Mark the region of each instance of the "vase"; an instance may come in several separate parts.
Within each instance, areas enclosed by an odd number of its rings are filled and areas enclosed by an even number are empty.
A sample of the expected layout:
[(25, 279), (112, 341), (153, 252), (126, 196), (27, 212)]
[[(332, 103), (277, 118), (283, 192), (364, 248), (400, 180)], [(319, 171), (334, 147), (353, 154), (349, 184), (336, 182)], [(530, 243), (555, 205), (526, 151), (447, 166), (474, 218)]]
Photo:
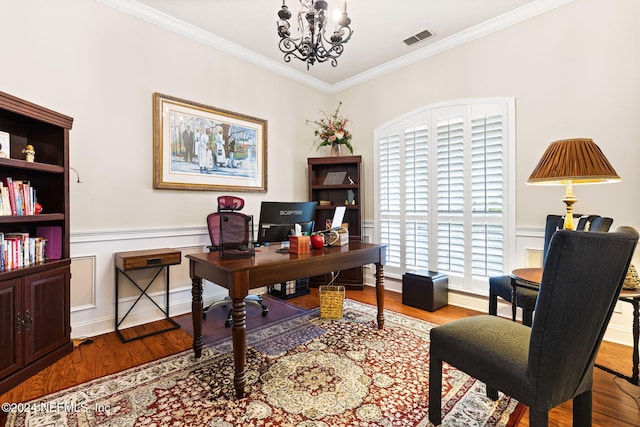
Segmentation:
[(332, 144), (331, 147), (330, 152), (330, 156), (333, 157), (339, 157), (341, 154), (340, 148), (340, 144)]

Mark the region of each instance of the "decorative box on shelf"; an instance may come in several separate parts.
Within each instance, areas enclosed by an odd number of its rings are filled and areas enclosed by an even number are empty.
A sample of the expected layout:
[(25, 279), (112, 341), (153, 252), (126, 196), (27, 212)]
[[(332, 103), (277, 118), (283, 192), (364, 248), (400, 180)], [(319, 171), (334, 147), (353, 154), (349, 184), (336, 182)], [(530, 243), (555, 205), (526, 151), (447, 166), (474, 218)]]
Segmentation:
[(339, 230), (333, 230), (329, 232), (325, 233), (325, 238), (328, 246), (344, 246), (348, 245), (349, 241), (349, 237), (348, 224), (343, 223)]

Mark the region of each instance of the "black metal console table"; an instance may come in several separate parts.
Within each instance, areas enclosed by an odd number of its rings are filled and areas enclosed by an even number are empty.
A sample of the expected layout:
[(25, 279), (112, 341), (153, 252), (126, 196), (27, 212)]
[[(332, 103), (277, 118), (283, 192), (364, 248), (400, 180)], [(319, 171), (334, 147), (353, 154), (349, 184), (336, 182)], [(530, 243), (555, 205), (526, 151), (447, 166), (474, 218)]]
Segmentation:
[[(178, 323), (169, 317), (169, 295), (170, 291), (169, 286), (169, 266), (181, 263), (181, 252), (174, 249), (153, 249), (151, 250), (146, 250), (123, 252), (115, 253), (115, 329), (117, 334), (122, 342), (128, 342), (176, 329), (181, 327)], [(121, 331), (121, 326), (136, 304), (141, 300), (144, 295), (164, 314), (164, 320), (168, 321), (172, 325), (169, 327), (129, 338), (125, 338)], [(140, 293), (121, 319), (119, 319), (119, 278), (121, 274), (125, 276), (131, 284), (138, 289)], [(155, 280), (163, 272), (165, 272), (165, 308), (161, 307), (147, 292)], [(138, 284), (127, 272), (133, 270), (146, 269), (153, 268), (158, 269), (151, 280), (145, 285)]]

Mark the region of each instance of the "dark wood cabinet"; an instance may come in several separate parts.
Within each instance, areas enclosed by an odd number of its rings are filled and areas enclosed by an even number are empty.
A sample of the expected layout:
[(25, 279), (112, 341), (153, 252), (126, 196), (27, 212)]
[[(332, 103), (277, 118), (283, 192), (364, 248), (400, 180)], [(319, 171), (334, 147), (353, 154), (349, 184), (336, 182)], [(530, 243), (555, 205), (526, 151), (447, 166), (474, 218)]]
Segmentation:
[[(36, 190), (37, 201), (44, 208), (41, 214), (6, 214), (0, 215), (0, 234), (21, 233), (30, 237), (47, 237), (55, 255), (42, 261), (28, 260), (18, 266), (0, 268), (0, 366), (0, 393), (3, 393), (72, 351), (70, 335), (70, 258), (69, 217), (69, 133), (74, 119), (5, 93), (0, 92), (0, 131), (9, 133), (10, 157), (0, 159), (0, 178), (5, 184), (7, 178), (28, 183), (30, 187)], [(23, 151), (28, 144), (35, 148), (35, 162), (25, 161)], [(55, 239), (51, 235), (39, 236), (45, 230), (55, 229)]]
[[(328, 157), (308, 158), (308, 197), (310, 201), (317, 201), (315, 224), (316, 230), (321, 230), (325, 228), (326, 221), (332, 219), (336, 206), (346, 206), (344, 221), (349, 224), (349, 241), (362, 241), (362, 199), (363, 195), (362, 184), (361, 156), (339, 156), (337, 157)], [(341, 271), (336, 280), (336, 284), (344, 285), (347, 289), (363, 289), (363, 266), (352, 269)], [(316, 286), (327, 283), (329, 279), (328, 275), (312, 277), (309, 286)]]

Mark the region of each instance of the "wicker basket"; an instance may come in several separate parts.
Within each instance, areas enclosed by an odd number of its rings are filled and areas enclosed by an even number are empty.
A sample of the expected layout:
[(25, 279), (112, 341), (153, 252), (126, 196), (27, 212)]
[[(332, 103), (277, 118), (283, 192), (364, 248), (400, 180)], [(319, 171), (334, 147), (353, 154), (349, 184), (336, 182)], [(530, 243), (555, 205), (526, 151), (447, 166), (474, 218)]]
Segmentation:
[(325, 285), (319, 286), (320, 308), (320, 318), (325, 319), (338, 319), (342, 318), (343, 306), (345, 295), (345, 290), (344, 286)]

